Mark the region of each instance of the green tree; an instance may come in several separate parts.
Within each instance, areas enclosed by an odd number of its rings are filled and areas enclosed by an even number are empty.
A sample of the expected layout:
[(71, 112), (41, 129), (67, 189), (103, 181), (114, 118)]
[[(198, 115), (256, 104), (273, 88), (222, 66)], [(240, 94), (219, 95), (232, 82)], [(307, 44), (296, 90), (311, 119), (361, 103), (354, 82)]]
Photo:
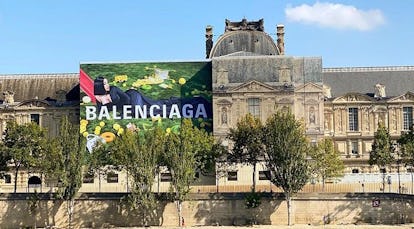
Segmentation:
[(182, 226), (183, 219), (182, 214), (182, 202), (186, 200), (190, 191), (190, 185), (196, 181), (196, 172), (202, 170), (207, 169), (206, 163), (212, 163), (208, 158), (215, 160), (214, 156), (202, 156), (205, 154), (215, 154), (213, 148), (214, 144), (214, 140), (213, 136), (202, 129), (199, 129), (192, 124), (191, 120), (183, 119), (179, 134), (169, 133), (166, 137), (164, 146), (165, 146), (162, 164), (166, 166), (171, 173), (172, 178), (171, 185), (171, 191), (173, 198), (176, 203), (179, 217), (179, 226)]
[[(377, 131), (374, 136), (374, 141), (372, 145), (372, 149), (369, 156), (369, 161), (368, 161), (370, 165), (376, 165), (382, 169), (386, 172), (386, 167), (391, 165), (394, 160), (394, 153), (395, 149), (387, 128), (380, 122)], [(383, 175), (383, 193), (385, 190), (385, 172)]]
[(265, 153), (267, 166), (271, 173), (271, 182), (283, 190), (287, 204), (288, 214), (288, 225), (291, 225), (291, 199), (292, 195), (300, 191), (310, 178), (309, 165), (306, 156), (310, 149), (310, 145), (305, 135), (305, 132), (302, 124), (295, 119), (294, 115), (289, 112), (278, 112), (269, 118), (266, 123), (264, 133), (264, 137)]
[(164, 149), (164, 143), (165, 133), (160, 129), (157, 128), (146, 132), (142, 135), (136, 132), (127, 131), (115, 140), (111, 151), (115, 156), (116, 165), (118, 166), (127, 172), (128, 176), (132, 178), (131, 185), (131, 192), (126, 199), (129, 207), (135, 210), (139, 210), (142, 214), (142, 225), (147, 226), (148, 222), (151, 218), (157, 204), (155, 196), (151, 189), (153, 185), (158, 169), (158, 164), (160, 156)]
[(82, 174), (83, 166), (85, 163), (85, 151), (86, 145), (83, 137), (79, 136), (79, 126), (71, 123), (66, 116), (62, 118), (59, 133), (52, 141), (49, 147), (54, 149), (45, 158), (45, 160), (53, 160), (53, 163), (46, 164), (46, 177), (53, 178), (58, 181), (57, 198), (66, 201), (67, 207), (67, 212), (69, 221), (68, 224), (70, 229), (74, 210), (74, 200), (76, 195), (82, 184)]
[(412, 126), (410, 130), (410, 131), (403, 133), (397, 141), (400, 147), (400, 152), (399, 152), (405, 164), (411, 167), (411, 173), (413, 173), (414, 161), (414, 126)]
[(414, 128), (411, 128), (410, 131), (403, 133), (397, 141), (400, 146), (401, 150), (401, 155), (404, 159), (404, 161), (407, 165), (414, 166)]
[(256, 168), (257, 164), (263, 157), (263, 141), (262, 143), (263, 126), (260, 120), (252, 115), (248, 114), (236, 123), (236, 128), (231, 128), (229, 133), (228, 138), (234, 143), (232, 148), (229, 152), (228, 159), (232, 162), (236, 162), (254, 166), (253, 167), (252, 180), (253, 180), (252, 189), (254, 192), (256, 189)]
[(47, 142), (46, 131), (37, 124), (32, 122), (20, 125), (13, 121), (7, 123), (6, 129), (3, 137), (3, 141), (0, 146), (2, 162), (3, 165), (11, 165), (14, 171), (14, 192), (18, 191), (17, 190), (18, 172), (23, 168), (29, 169), (40, 165), (41, 160), (39, 160), (46, 152)]
[(312, 158), (312, 171), (316, 176), (322, 180), (323, 190), (324, 190), (325, 183), (327, 179), (332, 178), (343, 176), (345, 166), (343, 162), (340, 157), (340, 153), (334, 146), (332, 139), (327, 138), (321, 140), (314, 149), (315, 150), (310, 151), (310, 155)]

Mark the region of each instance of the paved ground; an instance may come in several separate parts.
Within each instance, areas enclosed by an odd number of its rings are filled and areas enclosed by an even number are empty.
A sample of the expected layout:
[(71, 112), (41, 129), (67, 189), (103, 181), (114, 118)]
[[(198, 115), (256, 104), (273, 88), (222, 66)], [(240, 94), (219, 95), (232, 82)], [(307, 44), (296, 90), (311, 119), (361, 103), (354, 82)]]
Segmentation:
[[(216, 226), (218, 227), (210, 226), (186, 227), (183, 229), (323, 229), (321, 228), (328, 229), (378, 229), (414, 229), (414, 224), (405, 224), (403, 225), (321, 225), (317, 226), (307, 225), (294, 225), (290, 226), (276, 225), (264, 225), (247, 227), (239, 226), (241, 227), (221, 226)], [(146, 227), (146, 229), (177, 229), (180, 227)], [(127, 228), (130, 229), (139, 229), (139, 227)], [(117, 228), (120, 229), (128, 229), (126, 228)]]

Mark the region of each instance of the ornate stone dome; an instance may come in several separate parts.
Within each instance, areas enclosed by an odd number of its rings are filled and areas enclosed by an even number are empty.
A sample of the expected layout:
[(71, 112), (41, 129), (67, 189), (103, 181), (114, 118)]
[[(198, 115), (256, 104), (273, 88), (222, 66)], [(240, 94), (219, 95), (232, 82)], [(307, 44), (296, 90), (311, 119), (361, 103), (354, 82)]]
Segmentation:
[(227, 32), (220, 37), (212, 49), (210, 54), (210, 58), (222, 56), (240, 52), (246, 53), (250, 53), (253, 55), (278, 55), (278, 50), (276, 45), (272, 38), (264, 32), (260, 31), (230, 31), (232, 32)]
[(258, 21), (254, 21), (248, 22), (245, 18), (240, 22), (231, 22), (227, 19), (226, 22), (225, 33), (218, 39), (213, 47), (210, 52), (209, 57), (210, 58), (229, 55), (244, 55), (242, 56), (251, 55), (255, 56), (272, 55), (280, 55), (280, 53), (277, 45), (274, 41), (268, 34), (264, 32), (263, 19)]

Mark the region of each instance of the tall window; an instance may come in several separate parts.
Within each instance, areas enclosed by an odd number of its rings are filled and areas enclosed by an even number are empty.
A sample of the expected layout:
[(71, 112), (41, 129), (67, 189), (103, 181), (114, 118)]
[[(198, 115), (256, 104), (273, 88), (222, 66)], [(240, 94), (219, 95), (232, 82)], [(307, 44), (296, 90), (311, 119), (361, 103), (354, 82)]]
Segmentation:
[(403, 130), (409, 130), (413, 124), (413, 108), (411, 107), (403, 107)]
[(357, 155), (358, 153), (358, 142), (356, 141), (352, 141), (351, 144), (351, 152), (353, 155)]
[(40, 121), (40, 115), (38, 114), (30, 114), (31, 122), (34, 122), (39, 125)]
[(260, 99), (258, 98), (248, 98), (248, 112), (254, 116), (256, 117), (260, 117)]
[(358, 108), (349, 108), (349, 131), (358, 131)]

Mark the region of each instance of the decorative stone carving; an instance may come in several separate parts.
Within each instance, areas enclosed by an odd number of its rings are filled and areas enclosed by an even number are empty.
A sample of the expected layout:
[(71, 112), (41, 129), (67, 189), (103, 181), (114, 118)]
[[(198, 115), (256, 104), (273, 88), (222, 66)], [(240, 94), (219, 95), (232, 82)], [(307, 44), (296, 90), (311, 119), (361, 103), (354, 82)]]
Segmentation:
[(231, 89), (232, 92), (273, 92), (277, 91), (269, 85), (253, 80), (248, 82)]
[(386, 97), (385, 89), (385, 85), (379, 84), (379, 83), (375, 85), (375, 92), (374, 97), (377, 98), (382, 98)]
[(228, 71), (224, 69), (220, 69), (217, 73), (217, 84), (220, 85), (225, 85), (229, 83), (228, 76)]
[(315, 118), (316, 120), (315, 115), (315, 109), (312, 105), (309, 109), (309, 123), (311, 124), (315, 124)]
[(324, 84), (323, 87), (323, 93), (324, 97), (330, 99), (328, 98), (332, 98), (331, 93), (331, 87), (327, 85)]
[(227, 125), (228, 123), (227, 108), (225, 107), (222, 108), (221, 119), (221, 124), (223, 125)]
[(4, 93), (3, 91), (4, 99), (4, 103), (6, 104), (10, 104), (14, 103), (14, 92), (10, 91), (5, 91)]
[(287, 66), (283, 66), (281, 67), (280, 67), (278, 71), (279, 75), (279, 82), (291, 82), (291, 71), (289, 67)]
[(226, 19), (225, 20), (225, 32), (234, 31), (240, 31), (238, 30), (247, 31), (264, 31), (264, 21), (265, 20), (261, 19), (258, 21), (250, 21), (248, 22), (245, 18), (241, 20), (243, 21), (237, 22), (231, 22), (230, 20)]

